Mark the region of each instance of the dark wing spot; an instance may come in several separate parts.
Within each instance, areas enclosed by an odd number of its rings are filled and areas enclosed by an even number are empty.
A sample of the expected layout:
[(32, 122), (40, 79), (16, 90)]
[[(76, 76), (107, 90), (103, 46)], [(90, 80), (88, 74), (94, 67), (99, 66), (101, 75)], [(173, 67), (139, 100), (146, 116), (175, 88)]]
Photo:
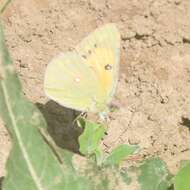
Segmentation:
[(85, 55), (83, 55), (81, 56), (85, 59), (87, 59), (87, 56)]
[(105, 67), (105, 70), (111, 70), (112, 68), (113, 67), (109, 64), (105, 65), (104, 69)]
[(91, 54), (93, 52), (90, 50), (88, 50), (88, 53)]
[(97, 48), (97, 44), (94, 44), (94, 48)]

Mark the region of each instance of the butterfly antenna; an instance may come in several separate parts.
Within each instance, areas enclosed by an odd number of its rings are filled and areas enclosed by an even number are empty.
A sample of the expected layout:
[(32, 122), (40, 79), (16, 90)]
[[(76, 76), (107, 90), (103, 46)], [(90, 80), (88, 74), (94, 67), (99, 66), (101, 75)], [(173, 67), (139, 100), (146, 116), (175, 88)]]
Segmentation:
[(82, 112), (73, 120), (73, 124), (74, 126), (75, 122), (77, 122), (78, 119), (82, 117), (82, 118), (86, 118), (87, 116), (87, 112)]

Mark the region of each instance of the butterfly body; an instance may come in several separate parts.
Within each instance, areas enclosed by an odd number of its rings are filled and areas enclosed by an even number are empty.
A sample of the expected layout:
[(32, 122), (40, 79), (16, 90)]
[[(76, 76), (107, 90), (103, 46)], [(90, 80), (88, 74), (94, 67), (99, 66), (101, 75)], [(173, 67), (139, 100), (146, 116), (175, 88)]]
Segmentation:
[(88, 36), (71, 52), (62, 53), (54, 58), (47, 67), (45, 75), (44, 86), (45, 92), (47, 96), (62, 105), (66, 107), (85, 112), (93, 112), (98, 113), (107, 111), (107, 107), (112, 98), (114, 94), (118, 78), (119, 63), (120, 51), (120, 36), (118, 30), (114, 24), (108, 24), (96, 30)]

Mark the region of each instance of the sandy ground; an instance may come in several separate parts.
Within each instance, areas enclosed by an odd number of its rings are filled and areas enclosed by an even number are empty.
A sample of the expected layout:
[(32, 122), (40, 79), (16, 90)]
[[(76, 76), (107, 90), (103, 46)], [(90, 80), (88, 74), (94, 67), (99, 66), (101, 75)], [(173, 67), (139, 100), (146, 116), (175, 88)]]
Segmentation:
[[(44, 71), (50, 59), (60, 52), (68, 50), (73, 47), (78, 43), (90, 32), (96, 28), (106, 23), (113, 22), (117, 24), (122, 36), (120, 79), (114, 102), (115, 100), (120, 108), (111, 115), (111, 120), (108, 127), (108, 133), (103, 142), (103, 147), (106, 153), (119, 144), (123, 143), (138, 144), (141, 148), (141, 157), (160, 156), (167, 164), (172, 173), (176, 172), (181, 160), (190, 159), (190, 40), (190, 0), (184, 0), (93, 0), (43, 0), (39, 1), (35, 0), (27, 0), (25, 1), (13, 0), (3, 15), (3, 20), (5, 25), (6, 39), (18, 73), (22, 81), (24, 93), (32, 102), (36, 103), (43, 113), (50, 127), (50, 132), (59, 145), (73, 150), (77, 150), (77, 136), (79, 132), (67, 126), (68, 117), (72, 116), (72, 112), (66, 112), (64, 108), (49, 100), (45, 97), (43, 89), (43, 83)], [(1, 121), (0, 126), (0, 176), (5, 175), (5, 163), (10, 147), (10, 141), (6, 130)]]

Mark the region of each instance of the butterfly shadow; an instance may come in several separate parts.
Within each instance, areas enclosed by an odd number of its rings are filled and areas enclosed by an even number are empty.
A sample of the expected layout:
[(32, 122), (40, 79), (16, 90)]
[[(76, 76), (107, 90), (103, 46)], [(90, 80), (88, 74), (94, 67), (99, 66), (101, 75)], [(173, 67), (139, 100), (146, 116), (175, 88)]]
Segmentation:
[(0, 177), (0, 190), (2, 190), (2, 183), (4, 179), (4, 177)]
[(66, 108), (62, 106), (51, 100), (46, 103), (47, 104), (42, 104), (38, 103), (36, 104), (42, 113), (47, 123), (48, 127), (48, 131), (50, 135), (58, 146), (76, 153), (79, 153), (79, 149), (78, 138), (82, 132), (82, 129), (78, 127), (76, 122), (74, 122), (74, 121), (79, 114), (80, 116), (80, 112), (77, 112), (71, 109)]

